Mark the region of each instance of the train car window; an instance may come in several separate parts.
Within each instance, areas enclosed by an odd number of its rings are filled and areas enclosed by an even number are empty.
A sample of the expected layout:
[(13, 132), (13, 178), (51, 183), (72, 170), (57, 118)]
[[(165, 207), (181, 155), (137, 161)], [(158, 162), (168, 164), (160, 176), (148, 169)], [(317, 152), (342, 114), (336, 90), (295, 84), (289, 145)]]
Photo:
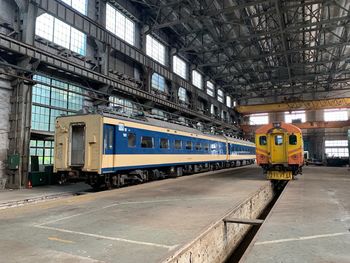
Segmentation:
[(209, 145), (210, 144), (206, 143), (204, 145), (204, 150), (207, 151), (209, 150)]
[(262, 145), (267, 145), (267, 137), (265, 136), (260, 136), (259, 139), (259, 144)]
[(108, 149), (113, 149), (114, 139), (114, 130), (112, 126), (110, 128), (109, 126), (108, 137)]
[(182, 141), (180, 140), (175, 140), (174, 144), (175, 148), (175, 149), (180, 150), (178, 149), (182, 149)]
[(115, 130), (113, 125), (105, 125), (104, 129), (103, 142), (104, 150), (106, 154), (110, 154), (113, 153), (114, 145), (114, 136), (115, 136), (114, 132)]
[(292, 145), (297, 145), (297, 136), (293, 134), (289, 136), (289, 144)]
[(186, 144), (186, 149), (188, 150), (192, 150), (192, 142), (191, 141), (187, 141)]
[(165, 138), (161, 138), (160, 141), (160, 148), (165, 149), (169, 149), (169, 140)]
[(195, 146), (196, 151), (197, 150), (201, 150), (201, 148), (202, 148), (200, 143), (196, 143)]
[(128, 147), (136, 147), (136, 137), (135, 133), (128, 133)]
[(142, 136), (141, 139), (141, 147), (144, 148), (154, 148), (154, 141), (153, 137), (147, 136)]
[(283, 143), (283, 136), (281, 135), (276, 135), (275, 138), (275, 145), (282, 145)]

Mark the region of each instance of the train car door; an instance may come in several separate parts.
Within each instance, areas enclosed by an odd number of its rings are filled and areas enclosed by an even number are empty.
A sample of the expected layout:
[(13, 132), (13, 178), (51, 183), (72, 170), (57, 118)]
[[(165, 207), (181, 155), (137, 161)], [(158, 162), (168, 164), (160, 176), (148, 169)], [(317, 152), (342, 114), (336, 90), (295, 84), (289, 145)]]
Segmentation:
[(231, 143), (227, 143), (227, 156), (226, 160), (228, 161), (231, 160)]
[(286, 156), (285, 141), (284, 134), (282, 133), (272, 133), (270, 137), (270, 150), (271, 162), (274, 163), (285, 163), (286, 161)]
[(78, 123), (80, 124), (72, 124), (71, 127), (71, 143), (70, 147), (71, 149), (70, 154), (71, 152), (70, 158), (71, 162), (71, 166), (84, 166), (85, 156), (85, 124)]
[(114, 163), (115, 145), (115, 134), (116, 136), (115, 130), (115, 126), (113, 125), (105, 124), (104, 127), (104, 153), (105, 157), (103, 158), (106, 158), (108, 163), (108, 167), (114, 167)]

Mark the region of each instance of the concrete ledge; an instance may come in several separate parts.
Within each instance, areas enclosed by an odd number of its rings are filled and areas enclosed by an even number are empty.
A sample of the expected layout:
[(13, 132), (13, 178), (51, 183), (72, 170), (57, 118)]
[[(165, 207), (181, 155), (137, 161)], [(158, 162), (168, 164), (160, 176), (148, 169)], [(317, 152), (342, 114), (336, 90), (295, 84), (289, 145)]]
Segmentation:
[(0, 210), (3, 209), (14, 207), (16, 207), (31, 203), (44, 202), (42, 201), (52, 200), (60, 198), (69, 197), (73, 196), (77, 193), (73, 192), (63, 192), (61, 193), (53, 194), (38, 196), (30, 198), (20, 200), (10, 201), (2, 203), (0, 203)]
[(211, 225), (199, 236), (194, 240), (183, 247), (165, 260), (162, 263), (187, 263), (206, 262), (210, 263), (223, 262), (227, 259), (235, 248), (240, 242), (251, 226), (246, 224), (229, 223), (225, 223), (224, 219), (229, 218), (252, 219), (256, 219), (261, 214), (264, 209), (272, 200), (274, 195), (272, 186), (270, 182), (267, 182), (265, 186), (262, 187), (244, 201)]

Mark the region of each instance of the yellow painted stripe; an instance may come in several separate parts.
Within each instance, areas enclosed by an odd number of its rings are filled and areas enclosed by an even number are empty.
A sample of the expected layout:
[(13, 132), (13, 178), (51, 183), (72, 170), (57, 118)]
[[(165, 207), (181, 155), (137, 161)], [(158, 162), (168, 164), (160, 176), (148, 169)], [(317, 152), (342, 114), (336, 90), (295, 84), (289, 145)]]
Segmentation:
[(62, 243), (71, 244), (75, 243), (74, 241), (62, 239), (55, 237), (48, 237), (48, 240), (62, 242)]
[(292, 151), (288, 153), (288, 157), (293, 156), (293, 155), (301, 153), (301, 150), (297, 150), (299, 151)]
[[(157, 154), (139, 154), (141, 155), (133, 154), (125, 154), (121, 155), (103, 155), (102, 168), (115, 167), (135, 166), (150, 165), (162, 164), (181, 163), (202, 162), (217, 161), (226, 161), (226, 155), (198, 155), (200, 154), (193, 155), (181, 154), (177, 155)], [(255, 159), (255, 155), (231, 155), (229, 160), (250, 159)]]

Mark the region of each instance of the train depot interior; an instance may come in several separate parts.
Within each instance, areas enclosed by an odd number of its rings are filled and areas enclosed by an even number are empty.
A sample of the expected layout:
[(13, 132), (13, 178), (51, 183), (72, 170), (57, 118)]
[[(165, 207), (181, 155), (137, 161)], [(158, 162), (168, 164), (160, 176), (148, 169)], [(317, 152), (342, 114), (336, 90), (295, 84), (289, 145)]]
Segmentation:
[(114, 263), (323, 263), (350, 263), (350, 0), (0, 0), (0, 262), (45, 263), (49, 262)]

